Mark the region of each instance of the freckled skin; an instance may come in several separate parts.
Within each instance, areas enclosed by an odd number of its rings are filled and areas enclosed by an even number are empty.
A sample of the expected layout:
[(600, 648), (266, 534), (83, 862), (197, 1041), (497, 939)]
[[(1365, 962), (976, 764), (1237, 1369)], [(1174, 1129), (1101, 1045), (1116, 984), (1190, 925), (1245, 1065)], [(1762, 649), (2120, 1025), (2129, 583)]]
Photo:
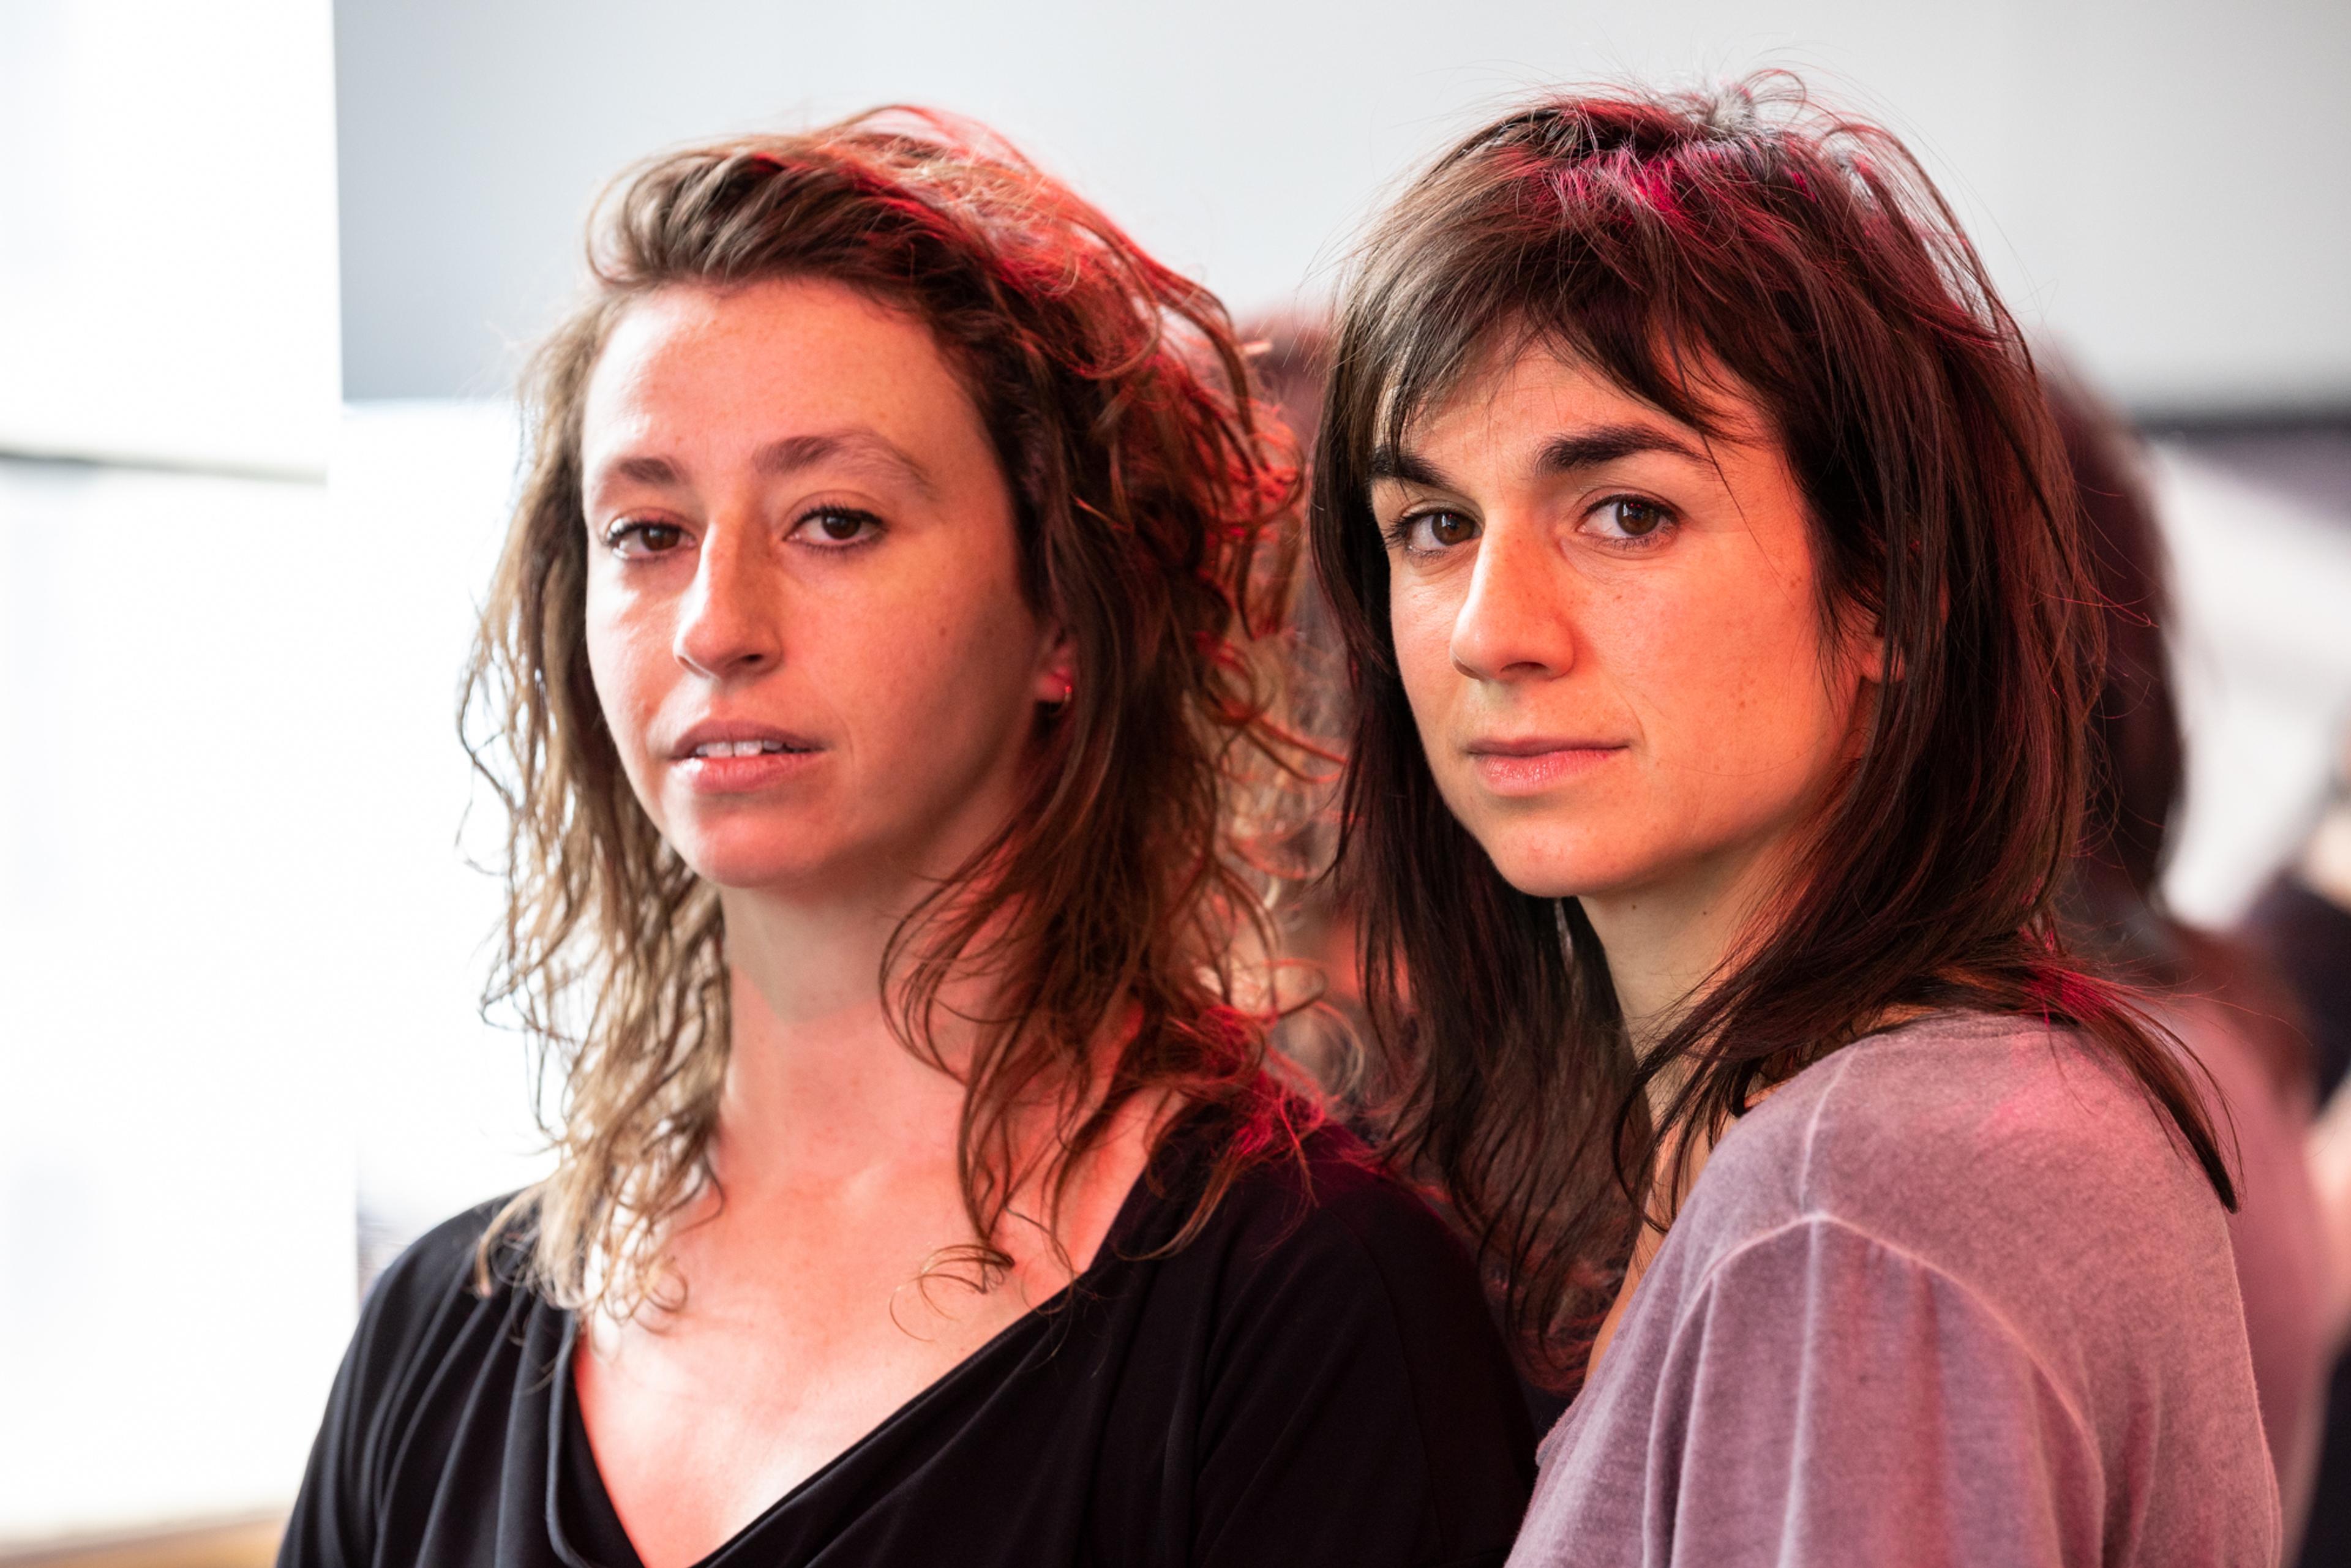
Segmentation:
[[(1067, 675), (1055, 632), (1023, 601), (1010, 496), (978, 413), (924, 326), (845, 287), (823, 282), (771, 282), (727, 291), (678, 287), (631, 306), (599, 359), (584, 403), (582, 451), (590, 551), (585, 632), (597, 692), (633, 788), (662, 834), (696, 871), (723, 886), (821, 894), (947, 873), (1010, 811), (1038, 703), (1057, 696)], [(669, 751), (688, 726), (714, 716), (764, 723), (819, 743), (818, 762), (776, 788), (739, 796), (698, 795)], [(869, 433), (912, 460), (913, 470), (854, 455), (781, 473), (758, 460), (768, 443), (842, 431)], [(845, 549), (824, 532), (824, 515), (869, 517)], [(675, 476), (650, 483), (626, 459), (658, 456)], [(610, 535), (633, 522), (654, 525), (612, 547)]]
[[(1769, 914), (1791, 871), (1792, 856), (1850, 756), (1883, 648), (1874, 637), (1845, 635), (1824, 646), (1809, 526), (1801, 493), (1774, 436), (1724, 377), (1702, 390), (1726, 428), (1711, 441), (1625, 392), (1584, 365), (1538, 347), (1486, 361), (1405, 434), (1402, 478), (1375, 481), (1373, 509), (1389, 544), (1391, 626), (1405, 689), (1440, 794), (1513, 887), (1538, 896), (1578, 899), (1598, 938), (1634, 1044), (1645, 1049)], [(1495, 738), (1574, 742), (1583, 761), (1553, 779), (1513, 778), (1478, 752)], [(1621, 1292), (1594, 1340), (1595, 1367), (1665, 1230), (1656, 1220), (1641, 1233)], [(1694, 1177), (1709, 1146), (1702, 1135), (1686, 1150)], [(1580, 441), (1585, 461), (1560, 461)]]
[[(720, 890), (728, 969), (730, 1036), (705, 1186), (663, 1239), (684, 1305), (588, 1320), (571, 1371), (595, 1459), (618, 1517), (647, 1568), (694, 1564), (1056, 1289), (1092, 1257), (1147, 1155), (1161, 1095), (1134, 1101), (1073, 1176), (1057, 1228), (1005, 1226), (1009, 1268), (990, 1291), (919, 1284), (944, 1250), (972, 1240), (956, 1154), (964, 1084), (904, 1046), (878, 985), (884, 943), (899, 916), (963, 863), (1015, 810), (1040, 704), (1060, 698), (1075, 673), (1060, 631), (1023, 600), (1011, 495), (977, 410), (924, 327), (835, 284), (770, 283), (734, 290), (668, 289), (629, 307), (596, 365), (584, 404), (582, 458), (589, 552), (585, 633), (597, 695), (635, 792), (666, 841)], [(751, 789), (715, 794), (676, 754), (688, 729), (714, 717), (774, 727), (818, 748)], [(987, 1013), (985, 984), (959, 980), (947, 1003)], [(1025, 1188), (1017, 1210), (1044, 1212)]]
[[(1824, 797), (1851, 747), (1862, 687), (1878, 655), (1864, 642), (1825, 652), (1803, 499), (1779, 446), (1733, 392), (1710, 394), (1733, 415), (1729, 439), (1708, 440), (1579, 364), (1540, 347), (1481, 365), (1406, 434), (1405, 451), (1443, 483), (1379, 479), (1371, 499), (1384, 531), (1416, 518), (1412, 538), (1390, 543), (1391, 624), (1405, 691), (1442, 796), (1514, 887), (1545, 897), (1580, 896), (1597, 922), (1635, 907), (1694, 913), (1741, 901)], [(1622, 747), (1550, 788), (1511, 793), (1492, 789), (1468, 748), (1482, 738), (1536, 735)], [(1688, 452), (1643, 451), (1562, 469), (1543, 457), (1559, 438), (1623, 428), (1662, 433)]]

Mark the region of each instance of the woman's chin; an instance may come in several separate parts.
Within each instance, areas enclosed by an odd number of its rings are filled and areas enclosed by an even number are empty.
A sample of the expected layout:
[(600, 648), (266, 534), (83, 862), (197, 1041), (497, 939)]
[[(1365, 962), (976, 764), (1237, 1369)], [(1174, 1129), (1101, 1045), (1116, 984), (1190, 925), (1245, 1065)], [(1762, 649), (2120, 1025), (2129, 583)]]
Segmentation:
[(1639, 869), (1620, 853), (1604, 853), (1583, 841), (1585, 834), (1520, 831), (1503, 832), (1483, 844), (1499, 874), (1515, 890), (1529, 896), (1552, 900), (1601, 895), (1637, 882)]
[(675, 845), (681, 857), (699, 877), (723, 890), (738, 893), (820, 896), (825, 885), (838, 881), (838, 856), (811, 852), (809, 845), (721, 841), (690, 841)]

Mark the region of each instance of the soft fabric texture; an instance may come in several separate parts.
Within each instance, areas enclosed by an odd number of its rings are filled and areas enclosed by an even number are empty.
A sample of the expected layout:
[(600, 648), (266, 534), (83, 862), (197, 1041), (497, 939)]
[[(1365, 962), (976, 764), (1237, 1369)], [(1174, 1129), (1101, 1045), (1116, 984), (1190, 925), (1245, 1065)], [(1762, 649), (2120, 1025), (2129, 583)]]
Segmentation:
[[(1196, 1118), (1164, 1146), (1127, 1199), (1096, 1260), (1052, 1309), (1019, 1320), (704, 1560), (714, 1568), (956, 1563), (966, 1568), (1280, 1563), (1445, 1568), (1502, 1563), (1532, 1479), (1533, 1434), (1466, 1251), (1419, 1198), (1370, 1170), (1360, 1144), (1332, 1127), (1310, 1135), (1307, 1162), (1259, 1166), (1232, 1186), (1198, 1238), (1161, 1258), (1202, 1183), (1216, 1131)], [(575, 1319), (512, 1283), (480, 1297), (467, 1283), (486, 1207), (444, 1225), (402, 1255), (374, 1290), (338, 1381), (279, 1558), (280, 1567), (636, 1568), (583, 1436), (570, 1375)]]
[(2277, 1493), (2263, 1435), (2222, 1206), (2166, 1119), (2121, 1068), (2080, 1037), (2029, 1019), (1944, 1014), (1857, 1041), (1796, 1076), (1726, 1130), (1633, 1297), (1616, 1335), (1576, 1404), (1542, 1445), (1541, 1479), (1511, 1563), (1519, 1568), (1614, 1568), (1618, 1565), (2066, 1565), (2070, 1568), (2267, 1568), (2280, 1551)]

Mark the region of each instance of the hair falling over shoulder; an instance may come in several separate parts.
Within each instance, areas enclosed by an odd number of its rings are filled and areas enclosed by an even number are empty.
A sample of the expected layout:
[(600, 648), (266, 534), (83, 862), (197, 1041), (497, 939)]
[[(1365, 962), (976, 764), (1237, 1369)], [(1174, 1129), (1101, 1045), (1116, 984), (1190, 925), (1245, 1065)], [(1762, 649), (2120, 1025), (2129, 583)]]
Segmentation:
[[(978, 128), (921, 111), (888, 110), (802, 135), (747, 138), (658, 157), (622, 178), (590, 227), (591, 298), (542, 349), (530, 384), (528, 473), (485, 611), (460, 715), (476, 766), (507, 807), (508, 906), (485, 1010), (508, 1010), (549, 1057), (560, 1103), (541, 1109), (558, 1168), (510, 1207), (482, 1249), (527, 1243), (533, 1282), (561, 1304), (625, 1314), (667, 1296), (660, 1262), (664, 1227), (702, 1188), (728, 1048), (726, 935), (717, 895), (662, 840), (634, 798), (602, 720), (583, 641), (582, 400), (596, 359), (616, 318), (649, 291), (802, 277), (843, 283), (926, 324), (975, 400), (1015, 497), (1025, 591), (1067, 631), (1081, 674), (1071, 700), (1040, 722), (1025, 800), (998, 835), (901, 925), (878, 977), (905, 1045), (945, 1069), (935, 1030), (943, 984), (984, 974), (997, 1001), (968, 1056), (958, 1156), (979, 1275), (1005, 1260), (993, 1241), (1015, 1192), (1042, 1190), (1050, 1202), (1124, 1104), (1147, 1091), (1219, 1109), (1236, 1126), (1192, 1223), (1195, 1229), (1246, 1164), (1295, 1151), (1303, 1104), (1270, 1073), (1265, 1026), (1268, 876), (1252, 860), (1258, 824), (1276, 834), (1303, 760), (1282, 727), (1270, 640), (1286, 613), (1296, 549), (1297, 466), (1285, 435), (1251, 403), (1241, 351), (1214, 297), (1153, 261), (1103, 216)], [(1039, 1103), (1063, 1107), (1043, 1147), (1018, 1133)], [(1107, 1060), (1099, 1044), (1129, 1019), (1136, 1024)]]
[[(1792, 79), (1771, 75), (1708, 94), (1604, 90), (1529, 103), (1439, 157), (1374, 225), (1343, 289), (1315, 463), (1312, 549), (1358, 678), (1342, 872), (1360, 906), (1365, 986), (1399, 1161), (1445, 1189), (1474, 1235), (1531, 1372), (1554, 1385), (1573, 1385), (1635, 1238), (1636, 1204), (1680, 1126), (1720, 1126), (1766, 1088), (1896, 1015), (1958, 1008), (2044, 1016), (2080, 1028), (2134, 1072), (2228, 1202), (2231, 1183), (2196, 1091), (2125, 994), (2071, 956), (2053, 919), (2090, 773), (2085, 727), (2098, 689), (2103, 634), (2064, 457), (2029, 351), (1946, 204), (1895, 137), (1813, 103)], [(1387, 564), (1368, 505), (1374, 462), (1499, 338), (1568, 351), (1677, 419), (1712, 433), (1707, 374), (1727, 371), (1781, 441), (1811, 516), (1825, 637), (1857, 616), (1883, 632), (1882, 695), (1860, 751), (1766, 931), (1713, 978), (1663, 1040), (1636, 1061), (1594, 935), (1577, 904), (1523, 895), (1507, 883), (1438, 797), (1400, 681), (1389, 633)]]

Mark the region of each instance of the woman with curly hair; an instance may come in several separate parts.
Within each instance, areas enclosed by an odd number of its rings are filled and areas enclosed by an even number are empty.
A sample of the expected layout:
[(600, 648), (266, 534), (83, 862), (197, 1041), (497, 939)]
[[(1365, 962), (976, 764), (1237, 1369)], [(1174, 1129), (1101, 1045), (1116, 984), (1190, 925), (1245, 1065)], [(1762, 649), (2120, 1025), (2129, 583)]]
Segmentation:
[(560, 1067), (553, 1174), (424, 1238), (373, 1291), (334, 1392), (280, 1562), (429, 1564), (1499, 1563), (1531, 1480), (1531, 1435), (1468, 1259), (1438, 1219), (1276, 1073), (1266, 1046), (1263, 892), (1243, 841), (1288, 761), (1261, 643), (1283, 599), (1295, 486), (1220, 308), (1060, 186), (971, 127), (904, 112), (664, 156), (628, 178), (595, 231), (593, 298), (546, 347), (537, 374), (531, 466), (484, 618), (470, 693), (495, 718), (477, 757), (510, 808), (510, 906), (492, 1000), (509, 1003)]
[(1362, 684), (1348, 787), (1352, 872), (1399, 1158), (1442, 1185), (1479, 1239), (1532, 1371), (1581, 1393), (1551, 1437), (1514, 1563), (1531, 1564), (2267, 1563), (2277, 1558), (2278, 1516), (2225, 1226), (2233, 1179), (2195, 1075), (2121, 988), (2069, 952), (2052, 906), (2072, 864), (2099, 680), (2101, 619), (2064, 455), (2030, 357), (1946, 206), (1896, 141), (1769, 82), (1712, 94), (1593, 93), (1535, 103), (1477, 131), (1422, 174), (1377, 225), (1340, 308), (1316, 470), (1313, 548)]

